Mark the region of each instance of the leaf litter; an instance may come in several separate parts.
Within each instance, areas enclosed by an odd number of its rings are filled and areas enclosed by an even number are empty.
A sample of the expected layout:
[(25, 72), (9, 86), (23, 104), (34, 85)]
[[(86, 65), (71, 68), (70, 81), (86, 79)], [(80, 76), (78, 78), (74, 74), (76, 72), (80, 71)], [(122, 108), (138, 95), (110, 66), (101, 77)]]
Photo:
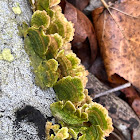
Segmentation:
[[(139, 50), (140, 42), (139, 38), (140, 36), (140, 0), (121, 0), (117, 1), (114, 5), (106, 5), (106, 3), (102, 3), (106, 8), (102, 7), (95, 9), (92, 13), (93, 23), (95, 28), (94, 37), (94, 42), (90, 43), (89, 39), (91, 35), (90, 33), (86, 38), (86, 29), (91, 30), (87, 23), (82, 25), (82, 20), (90, 20), (83, 17), (82, 12), (78, 10), (80, 6), (77, 5), (77, 1), (72, 3), (76, 8), (67, 2), (64, 9), (64, 13), (67, 19), (73, 22), (76, 29), (74, 40), (72, 43), (73, 49), (79, 58), (82, 59), (82, 63), (87, 66), (88, 70), (90, 67), (90, 72), (94, 73), (101, 80), (103, 80), (103, 82), (114, 86), (124, 84), (129, 81), (133, 86), (132, 87), (121, 90), (126, 96), (127, 100), (126, 100), (136, 113), (140, 117), (140, 98), (139, 94), (140, 88), (140, 81), (138, 77), (140, 76), (140, 48)], [(102, 56), (101, 60), (97, 62), (95, 61), (98, 59), (97, 54)], [(107, 73), (108, 79), (103, 75)], [(105, 66), (105, 71), (100, 69)], [(89, 60), (93, 57), (92, 61)], [(99, 73), (97, 70), (94, 69), (99, 69)], [(89, 42), (87, 44), (87, 38)], [(102, 65), (97, 63), (103, 63)], [(76, 33), (79, 31), (80, 34)], [(97, 45), (96, 42), (96, 37), (97, 39)], [(67, 0), (70, 2), (72, 0)], [(100, 1), (105, 2), (104, 0)], [(80, 4), (82, 5), (82, 1)], [(92, 56), (94, 53), (94, 57)], [(94, 32), (94, 27), (93, 30)], [(103, 58), (103, 62), (102, 61)]]

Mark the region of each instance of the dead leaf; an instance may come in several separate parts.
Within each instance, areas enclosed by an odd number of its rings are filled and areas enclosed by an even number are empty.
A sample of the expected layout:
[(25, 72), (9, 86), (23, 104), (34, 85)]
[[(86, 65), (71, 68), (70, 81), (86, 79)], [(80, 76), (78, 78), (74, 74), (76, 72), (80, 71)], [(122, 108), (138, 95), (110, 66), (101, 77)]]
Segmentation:
[(85, 9), (84, 8), (88, 5), (90, 0), (66, 0), (73, 5), (78, 9), (81, 11)]
[(93, 26), (91, 22), (81, 11), (77, 9), (72, 5), (69, 3), (65, 1), (62, 1), (63, 4), (61, 6), (64, 12), (65, 17), (74, 24), (75, 31), (74, 40), (72, 42), (72, 46), (78, 50), (82, 50), (83, 47), (85, 51), (85, 46), (88, 46), (89, 52), (87, 51), (86, 57), (88, 57), (88, 61), (90, 61), (85, 63), (90, 64), (88, 65), (92, 64), (96, 57), (97, 53), (97, 43), (95, 35), (95, 32)]
[[(140, 90), (140, 78), (139, 80), (140, 74), (140, 1), (138, 0), (125, 0), (124, 2), (117, 4), (116, 3), (113, 7), (119, 10), (121, 10), (119, 11), (110, 8), (110, 10), (113, 16), (113, 19), (112, 17), (108, 11), (103, 8), (99, 8), (93, 11), (93, 19), (95, 27), (96, 33), (103, 57), (107, 73), (110, 81), (116, 83), (117, 76), (118, 75), (131, 83)], [(122, 82), (120, 78), (117, 82)], [(120, 12), (121, 11), (125, 12), (124, 13)]]
[(133, 86), (131, 86), (131, 87), (123, 89), (124, 90), (121, 90), (125, 95), (128, 100), (128, 103), (131, 104), (132, 104), (133, 101), (137, 98), (139, 98), (139, 93), (135, 90)]
[[(100, 7), (104, 5), (102, 3), (101, 0), (90, 0), (90, 2), (89, 5), (84, 9), (84, 12), (86, 12), (86, 14), (90, 14), (92, 10), (92, 11), (95, 10), (95, 9)], [(108, 4), (110, 5), (116, 2), (116, 1), (118, 1), (118, 0), (105, 0), (107, 4)], [(120, 0), (119, 1), (120, 1)]]
[(72, 49), (73, 51), (77, 56), (78, 57), (80, 58), (82, 64), (88, 69), (90, 64), (91, 59), (90, 61), (90, 54), (91, 56), (90, 52), (91, 50), (90, 49), (90, 45), (88, 40), (87, 38), (84, 42), (74, 43), (73, 42)]
[(91, 67), (90, 66), (89, 72), (96, 76), (100, 81), (107, 84), (108, 83), (108, 79), (104, 64), (102, 59), (101, 56), (98, 55)]
[(139, 99), (135, 99), (132, 104), (132, 106), (138, 116), (140, 117), (140, 97)]
[(121, 90), (125, 95), (127, 99), (129, 104), (133, 109), (138, 116), (140, 117), (140, 97), (139, 93), (135, 90), (133, 86), (130, 87), (122, 90)]

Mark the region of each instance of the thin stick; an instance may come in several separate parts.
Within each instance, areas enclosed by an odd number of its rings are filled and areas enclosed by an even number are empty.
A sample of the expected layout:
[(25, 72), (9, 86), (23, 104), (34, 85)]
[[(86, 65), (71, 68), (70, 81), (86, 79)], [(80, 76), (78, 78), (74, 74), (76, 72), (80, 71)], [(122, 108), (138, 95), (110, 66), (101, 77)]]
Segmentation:
[(129, 16), (133, 18), (138, 18), (140, 17), (136, 17), (126, 13), (127, 12), (124, 12), (114, 7), (108, 7), (115, 10), (125, 15)]
[(106, 9), (110, 8), (109, 7), (109, 5), (103, 0), (101, 0), (101, 1)]
[(109, 8), (113, 9), (125, 15), (129, 16), (133, 18), (137, 18), (139, 17), (135, 17), (129, 14), (127, 14), (127, 13), (120, 10), (107, 4), (105, 1), (106, 0), (100, 0), (106, 9), (109, 10)]
[(98, 94), (93, 97), (94, 99), (102, 96), (107, 95), (114, 92), (127, 88), (131, 86), (131, 83), (127, 83), (123, 85), (117, 87), (104, 92), (102, 92)]

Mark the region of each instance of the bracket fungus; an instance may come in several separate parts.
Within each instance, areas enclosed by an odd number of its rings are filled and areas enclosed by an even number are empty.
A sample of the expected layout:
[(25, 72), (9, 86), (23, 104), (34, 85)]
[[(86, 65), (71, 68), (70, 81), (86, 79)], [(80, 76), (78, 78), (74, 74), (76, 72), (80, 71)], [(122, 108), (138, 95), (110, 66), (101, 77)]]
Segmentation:
[[(73, 24), (66, 19), (62, 13), (60, 6), (58, 6), (60, 0), (35, 0), (34, 2), (30, 0), (33, 11), (34, 12), (31, 21), (31, 27), (27, 27), (27, 25), (23, 24), (22, 32), (25, 39), (25, 49), (28, 54), (29, 55), (35, 76), (35, 80), (37, 85), (44, 89), (49, 87), (53, 87), (56, 93), (57, 99), (58, 101), (52, 104), (51, 104), (50, 108), (54, 117), (57, 119), (62, 128), (61, 129), (57, 123), (57, 125), (53, 125), (49, 122), (46, 123), (46, 130), (47, 140), (62, 140), (67, 139), (92, 140), (103, 140), (107, 136), (113, 131), (112, 122), (111, 118), (108, 115), (108, 111), (104, 107), (99, 104), (93, 102), (85, 88), (87, 81), (87, 77), (88, 73), (85, 69), (80, 63), (80, 59), (72, 52), (67, 50), (69, 43), (73, 38), (74, 32)], [(54, 134), (50, 134), (50, 130), (54, 130)]]

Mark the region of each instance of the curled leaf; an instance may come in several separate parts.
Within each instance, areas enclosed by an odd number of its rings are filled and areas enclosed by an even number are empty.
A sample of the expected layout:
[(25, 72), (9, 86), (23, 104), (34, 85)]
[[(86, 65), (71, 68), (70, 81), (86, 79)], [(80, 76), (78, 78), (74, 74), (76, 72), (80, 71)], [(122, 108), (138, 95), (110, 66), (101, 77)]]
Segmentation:
[(105, 8), (99, 8), (93, 11), (93, 20), (95, 27), (97, 37), (103, 58), (107, 73), (109, 81), (116, 84), (123, 84), (126, 80), (133, 84), (136, 88), (140, 89), (140, 81), (138, 77), (140, 77), (140, 66), (139, 68), (140, 62), (140, 48), (139, 50), (140, 43), (139, 39), (140, 33), (140, 1), (138, 0), (123, 0), (118, 3), (114, 4), (113, 7), (109, 8), (110, 9), (110, 13), (103, 9)]
[(88, 5), (90, 0), (73, 0), (75, 1), (71, 0), (66, 0), (73, 5), (78, 9), (81, 11), (85, 9), (84, 8)]

